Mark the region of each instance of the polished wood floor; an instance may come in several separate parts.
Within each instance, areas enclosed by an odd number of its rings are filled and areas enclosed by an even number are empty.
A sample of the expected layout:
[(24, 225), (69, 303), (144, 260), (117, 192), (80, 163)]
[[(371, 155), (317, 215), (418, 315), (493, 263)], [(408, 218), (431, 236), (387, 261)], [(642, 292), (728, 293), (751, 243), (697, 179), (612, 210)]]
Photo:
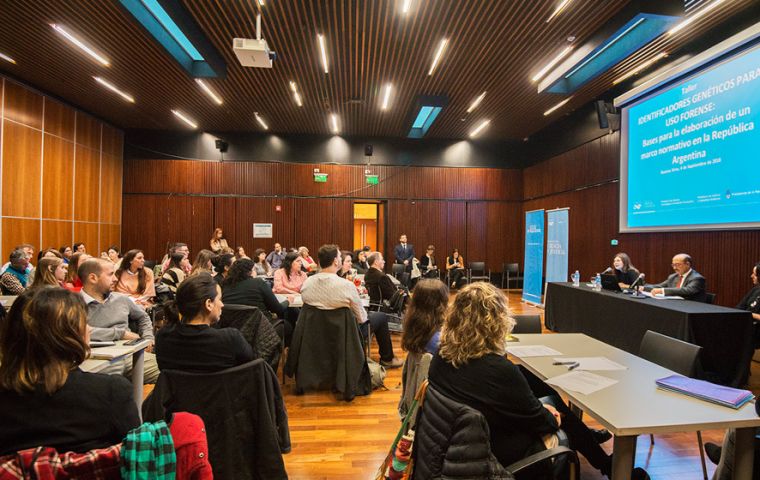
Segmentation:
[[(349, 403), (336, 400), (331, 393), (309, 393), (299, 396), (293, 395), (293, 381), (289, 378), (283, 387), (289, 418), (293, 451), (285, 456), (286, 468), (291, 479), (345, 479), (357, 480), (372, 479), (400, 425), (396, 408), (401, 392), (401, 369), (389, 370), (385, 382), (387, 390), (376, 390), (370, 396), (360, 397)], [(700, 479), (702, 475), (695, 433), (655, 436), (656, 445), (650, 449), (648, 436), (639, 437), (636, 465), (646, 468), (653, 479), (686, 480)], [(542, 311), (522, 303), (518, 291), (509, 292), (510, 304), (513, 313), (543, 313)], [(755, 393), (760, 393), (760, 367), (753, 361), (751, 387)], [(582, 479), (599, 479), (606, 478), (583, 461)], [(704, 442), (721, 442), (723, 431), (703, 431)], [(404, 357), (399, 345), (399, 336), (394, 335), (394, 344), (397, 356)], [(707, 459), (709, 476), (716, 468)], [(611, 453), (612, 441), (603, 446)], [(586, 417), (587, 424), (594, 426), (596, 422)], [(376, 346), (372, 357), (377, 359)]]

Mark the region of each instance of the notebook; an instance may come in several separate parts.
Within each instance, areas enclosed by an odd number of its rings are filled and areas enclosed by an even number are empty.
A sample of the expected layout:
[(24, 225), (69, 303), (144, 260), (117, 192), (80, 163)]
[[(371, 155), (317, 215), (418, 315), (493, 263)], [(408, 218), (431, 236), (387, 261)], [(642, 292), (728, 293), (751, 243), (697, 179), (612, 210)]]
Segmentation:
[(687, 395), (713, 403), (726, 406), (737, 409), (754, 398), (752, 391), (737, 389), (677, 375), (672, 375), (655, 381), (659, 388)]

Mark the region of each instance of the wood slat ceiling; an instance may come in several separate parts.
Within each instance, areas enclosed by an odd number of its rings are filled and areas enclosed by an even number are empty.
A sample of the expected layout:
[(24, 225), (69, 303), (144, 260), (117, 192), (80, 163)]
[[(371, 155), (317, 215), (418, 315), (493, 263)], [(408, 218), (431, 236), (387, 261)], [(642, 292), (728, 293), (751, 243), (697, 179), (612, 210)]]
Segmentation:
[[(614, 79), (664, 49), (673, 51), (751, 5), (756, 0), (732, 0), (678, 35), (662, 37), (579, 90), (567, 105), (547, 118), (542, 113), (566, 97), (539, 93), (530, 77), (567, 44), (567, 36), (575, 36), (578, 45), (628, 3), (624, 0), (576, 0), (549, 24), (545, 22), (560, 0), (412, 0), (409, 14), (401, 14), (403, 0), (267, 0), (262, 8), (256, 0), (182, 0), (203, 30), (228, 63), (226, 78), (207, 81), (225, 100), (221, 107), (211, 101), (198, 86), (115, 0), (1, 0), (0, 5), (0, 51), (16, 59), (16, 66), (0, 60), (0, 71), (62, 98), (120, 127), (179, 130), (185, 128), (169, 111), (177, 108), (197, 120), (202, 131), (260, 131), (252, 112), (259, 112), (274, 133), (330, 134), (329, 112), (338, 113), (342, 135), (405, 137), (408, 130), (408, 114), (417, 95), (447, 95), (450, 103), (428, 133), (428, 137), (463, 138), (483, 119), (492, 119), (484, 139), (518, 139), (529, 135), (565, 114), (599, 97), (609, 89)], [(273, 69), (242, 68), (231, 50), (233, 37), (255, 38), (255, 14), (263, 12), (263, 35), (278, 56)], [(111, 67), (104, 67), (69, 46), (48, 24), (64, 24), (111, 59)], [(92, 76), (102, 76), (135, 97), (136, 104), (128, 104), (95, 83)], [(432, 76), (426, 75), (440, 39), (451, 39), (442, 60)], [(316, 38), (318, 32), (326, 35), (330, 72), (323, 73)], [(382, 87), (390, 81), (394, 87), (388, 111), (381, 111)], [(297, 108), (287, 84), (296, 81), (305, 105)], [(482, 104), (470, 115), (465, 111), (483, 90), (488, 92)]]

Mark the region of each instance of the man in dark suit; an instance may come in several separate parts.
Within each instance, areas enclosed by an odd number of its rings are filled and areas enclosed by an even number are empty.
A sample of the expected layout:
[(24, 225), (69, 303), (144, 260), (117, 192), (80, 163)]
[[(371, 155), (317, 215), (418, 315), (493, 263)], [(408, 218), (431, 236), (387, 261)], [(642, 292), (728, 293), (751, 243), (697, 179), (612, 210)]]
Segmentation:
[(389, 300), (397, 290), (396, 286), (389, 276), (383, 270), (385, 263), (384, 259), (381, 253), (377, 252), (373, 252), (368, 258), (368, 262), (370, 267), (364, 277), (365, 285), (369, 293), (370, 301), (377, 304), (382, 303), (382, 300)]
[(395, 263), (405, 265), (407, 271), (411, 271), (412, 267), (412, 261), (415, 257), (413, 245), (407, 243), (407, 237), (404, 233), (399, 238), (400, 244), (395, 246), (394, 251)]
[(653, 295), (676, 296), (684, 297), (684, 299), (705, 302), (706, 300), (706, 288), (705, 278), (692, 268), (692, 258), (687, 254), (682, 253), (674, 256), (671, 265), (675, 273), (670, 275), (666, 280), (658, 284), (650, 285), (645, 286), (645, 290), (650, 291)]

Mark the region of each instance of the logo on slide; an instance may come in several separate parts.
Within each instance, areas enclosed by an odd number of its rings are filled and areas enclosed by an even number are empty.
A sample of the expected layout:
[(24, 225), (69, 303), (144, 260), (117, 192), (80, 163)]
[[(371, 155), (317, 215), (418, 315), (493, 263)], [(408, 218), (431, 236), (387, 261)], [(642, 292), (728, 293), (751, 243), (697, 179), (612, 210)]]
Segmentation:
[(730, 190), (726, 190), (725, 197), (726, 199), (730, 199), (732, 194), (731, 194)]
[(635, 210), (640, 210), (642, 206), (642, 204), (640, 203), (634, 203), (633, 208)]

